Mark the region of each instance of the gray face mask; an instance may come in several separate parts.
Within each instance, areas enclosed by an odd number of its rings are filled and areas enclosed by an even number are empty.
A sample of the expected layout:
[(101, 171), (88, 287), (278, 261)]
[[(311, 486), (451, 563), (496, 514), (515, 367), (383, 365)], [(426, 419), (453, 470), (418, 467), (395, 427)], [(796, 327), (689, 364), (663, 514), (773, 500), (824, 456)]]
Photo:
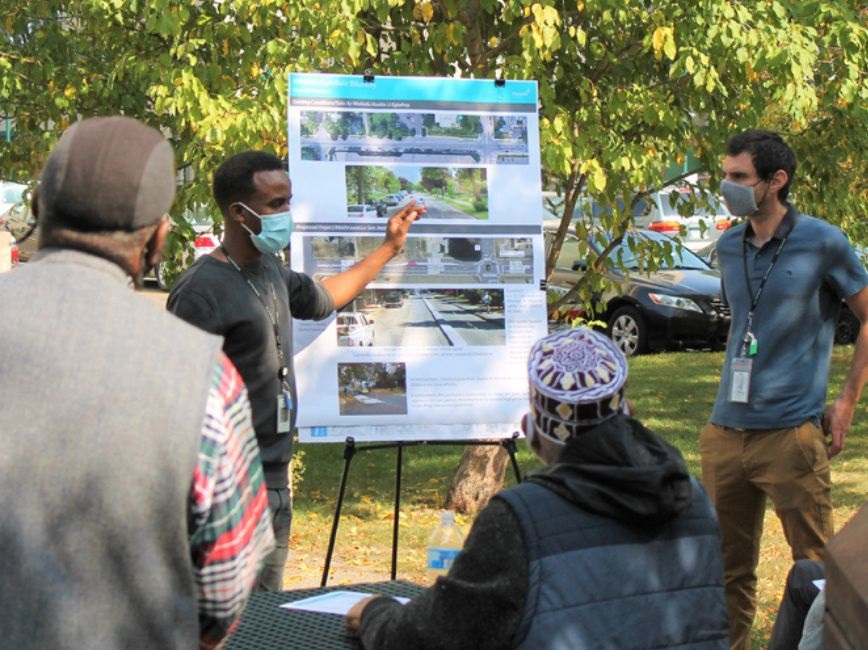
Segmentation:
[(755, 185), (744, 185), (731, 182), (727, 180), (723, 180), (720, 185), (720, 192), (723, 197), (727, 207), (732, 215), (740, 217), (748, 217), (754, 214), (758, 209), (755, 198), (754, 191)]

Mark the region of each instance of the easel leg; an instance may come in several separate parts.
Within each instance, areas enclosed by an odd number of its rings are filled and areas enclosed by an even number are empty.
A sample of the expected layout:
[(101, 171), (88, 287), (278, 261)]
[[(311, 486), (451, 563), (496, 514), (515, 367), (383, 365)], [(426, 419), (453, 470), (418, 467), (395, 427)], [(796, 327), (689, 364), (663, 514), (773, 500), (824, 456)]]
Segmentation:
[(399, 442), (397, 448), (395, 495), (394, 515), (393, 536), (392, 552), (391, 575), (391, 581), (396, 579), (398, 541), (399, 531), (400, 499), (402, 468), (402, 457), (403, 445)]
[(522, 478), (516, 457), (516, 441), (518, 437), (518, 433), (514, 433), (512, 438), (503, 440), (501, 445), (505, 448), (509, 454), (511, 462), (516, 478), (517, 483), (522, 483)]
[(344, 453), (345, 462), (341, 479), (334, 518), (321, 582), (321, 586), (325, 587), (327, 583), (346, 486), (351, 461), (356, 452), (363, 451), (370, 451), (393, 447), (397, 448), (396, 461), (394, 515), (391, 566), (391, 579), (396, 581), (400, 510), (400, 498), (402, 479), (402, 460), (404, 447), (418, 444), (470, 444), (493, 445), (498, 444), (505, 448), (509, 454), (515, 476), (518, 483), (522, 481), (521, 473), (516, 457), (516, 441), (519, 437), (519, 433), (514, 433), (512, 438), (498, 441), (488, 440), (484, 441), (442, 442), (411, 442), (401, 441), (377, 445), (368, 445), (361, 447), (356, 447), (353, 437), (347, 437)]
[(352, 437), (348, 437), (345, 444), (344, 457), (345, 462), (339, 488), (339, 492), (324, 567), (321, 583), (322, 588), (326, 586), (334, 547), (335, 543), (339, 520), (351, 461), (356, 451), (354, 440)]

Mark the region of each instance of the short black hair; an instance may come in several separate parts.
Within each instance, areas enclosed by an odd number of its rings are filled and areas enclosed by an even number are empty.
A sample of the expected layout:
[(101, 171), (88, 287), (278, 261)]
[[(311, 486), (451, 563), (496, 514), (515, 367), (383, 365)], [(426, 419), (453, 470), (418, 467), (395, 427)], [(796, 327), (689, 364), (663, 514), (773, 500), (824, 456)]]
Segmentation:
[(769, 180), (778, 169), (786, 172), (788, 176), (788, 182), (778, 191), (778, 197), (781, 202), (785, 202), (788, 196), (790, 186), (795, 174), (797, 163), (796, 157), (792, 149), (787, 145), (779, 134), (771, 131), (755, 129), (742, 132), (728, 139), (726, 153), (730, 156), (736, 156), (745, 152), (750, 153), (755, 168), (759, 177), (763, 180)]
[(212, 186), (214, 198), (221, 211), (225, 212), (230, 204), (237, 201), (247, 201), (256, 191), (253, 180), (254, 174), (261, 171), (286, 170), (285, 166), (282, 160), (273, 154), (262, 151), (251, 150), (235, 154), (223, 162), (215, 172)]

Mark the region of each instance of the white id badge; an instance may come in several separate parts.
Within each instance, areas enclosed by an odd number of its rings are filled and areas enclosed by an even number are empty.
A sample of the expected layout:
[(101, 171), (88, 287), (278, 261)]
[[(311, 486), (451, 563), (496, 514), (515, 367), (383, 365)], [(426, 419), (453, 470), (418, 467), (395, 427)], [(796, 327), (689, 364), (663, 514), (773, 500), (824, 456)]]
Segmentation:
[(731, 402), (744, 403), (748, 402), (750, 382), (752, 367), (752, 359), (745, 357), (737, 357), (732, 360), (731, 369), (731, 377), (730, 394), (729, 398)]
[(277, 433), (290, 433), (290, 410), (288, 407), (288, 400), (285, 394), (281, 393), (277, 398)]

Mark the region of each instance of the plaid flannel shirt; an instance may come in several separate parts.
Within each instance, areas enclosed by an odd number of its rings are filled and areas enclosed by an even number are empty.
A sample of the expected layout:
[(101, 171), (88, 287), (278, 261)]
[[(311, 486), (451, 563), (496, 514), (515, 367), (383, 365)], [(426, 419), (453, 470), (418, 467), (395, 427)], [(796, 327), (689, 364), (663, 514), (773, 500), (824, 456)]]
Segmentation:
[(268, 500), (259, 452), (252, 425), (251, 411), (244, 383), (229, 359), (221, 353), (213, 376), (206, 407), (198, 458), (190, 494), (190, 545), (198, 596), (201, 648), (215, 648), (237, 625), (265, 557), (271, 552), (274, 542), (268, 507)]

